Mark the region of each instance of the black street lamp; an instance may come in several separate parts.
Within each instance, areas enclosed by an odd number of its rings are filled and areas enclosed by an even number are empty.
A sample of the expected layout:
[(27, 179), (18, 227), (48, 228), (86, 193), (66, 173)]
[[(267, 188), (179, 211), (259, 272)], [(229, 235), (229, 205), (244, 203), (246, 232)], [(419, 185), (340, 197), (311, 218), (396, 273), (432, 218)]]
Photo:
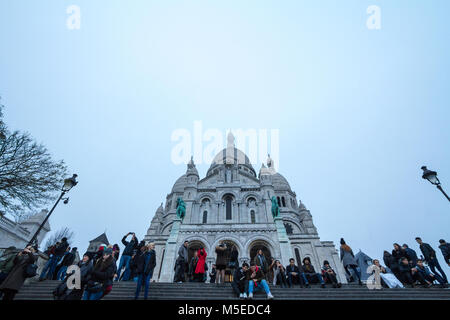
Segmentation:
[(426, 166), (422, 166), (421, 168), (423, 171), (423, 173), (422, 178), (426, 180), (427, 180), (438, 188), (444, 195), (447, 199), (448, 200), (450, 201), (450, 197), (446, 194), (441, 186), (439, 179), (437, 177), (437, 172), (429, 170), (428, 170)]
[(60, 196), (59, 197), (52, 208), (31, 239), (27, 245), (27, 246), (32, 245), (35, 241), (37, 245), (37, 237), (39, 233), (62, 198), (65, 201), (63, 202), (67, 205), (69, 198), (63, 198), (63, 196), (73, 188), (78, 182), (76, 181), (77, 175), (78, 174), (73, 174), (73, 176), (64, 180), (64, 183), (62, 187)]

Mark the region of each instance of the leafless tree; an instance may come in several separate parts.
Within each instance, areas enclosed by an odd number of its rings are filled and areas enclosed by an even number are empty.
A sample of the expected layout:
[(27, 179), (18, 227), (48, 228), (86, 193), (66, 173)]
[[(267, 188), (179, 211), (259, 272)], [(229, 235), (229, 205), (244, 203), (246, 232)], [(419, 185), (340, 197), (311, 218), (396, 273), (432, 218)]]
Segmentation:
[(65, 227), (56, 231), (47, 237), (45, 244), (45, 246), (41, 249), (45, 250), (49, 247), (55, 244), (56, 242), (61, 241), (62, 238), (66, 237), (69, 244), (74, 237), (74, 232), (67, 227)]
[(61, 188), (62, 182), (66, 174), (66, 167), (63, 161), (54, 161), (46, 148), (41, 144), (36, 143), (29, 134), (17, 131), (10, 133), (3, 120), (2, 111), (3, 107), (0, 103), (0, 215), (10, 214), (18, 221), (26, 212), (40, 209), (51, 200), (55, 199), (57, 192)]

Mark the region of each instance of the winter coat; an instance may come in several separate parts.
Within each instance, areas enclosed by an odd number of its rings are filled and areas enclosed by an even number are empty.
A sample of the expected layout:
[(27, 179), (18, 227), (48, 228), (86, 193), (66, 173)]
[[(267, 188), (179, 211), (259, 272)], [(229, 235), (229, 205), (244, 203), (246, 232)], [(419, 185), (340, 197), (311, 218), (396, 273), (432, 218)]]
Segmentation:
[(24, 274), (27, 267), (32, 264), (36, 261), (36, 257), (30, 252), (26, 253), (22, 253), (20, 256), (18, 253), (14, 259), (14, 266), (9, 273), (7, 277), (0, 286), (0, 290), (4, 289), (8, 289), (18, 291), (22, 286), (26, 278), (25, 278)]
[(217, 253), (216, 261), (216, 265), (226, 265), (226, 261), (225, 254), (226, 248), (224, 247), (217, 246), (215, 249), (216, 255)]
[(424, 277), (425, 278), (431, 275), (432, 275), (432, 274), (428, 267), (424, 266), (422, 267), (424, 268), (422, 268), (417, 265), (417, 266), (414, 267), (418, 270), (417, 271), (421, 273)]
[(233, 250), (231, 251), (230, 262), (236, 262), (237, 264), (238, 260), (238, 254), (239, 254), (237, 250)]
[(303, 271), (307, 274), (315, 274), (316, 272), (312, 264), (307, 264), (309, 265), (303, 264), (302, 269), (303, 267)]
[(405, 251), (406, 256), (408, 260), (409, 261), (413, 261), (413, 265), (414, 263), (414, 266), (418, 259), (416, 252), (412, 249), (410, 248), (406, 248)]
[(291, 274), (293, 272), (297, 273), (298, 276), (301, 273), (303, 273), (303, 270), (299, 270), (301, 269), (297, 266), (296, 265), (292, 266), (290, 264), (286, 266), (285, 270), (287, 275)]
[(439, 248), (441, 251), (446, 262), (448, 263), (450, 258), (450, 243), (447, 243), (440, 245)]
[(55, 256), (62, 257), (65, 253), (66, 252), (69, 245), (67, 241), (63, 241), (55, 248), (54, 253)]
[(138, 274), (142, 274), (147, 275), (151, 273), (155, 267), (156, 265), (156, 257), (155, 252), (154, 250), (150, 250), (138, 256), (136, 260), (136, 273)]
[(254, 262), (259, 268), (260, 266), (263, 272), (267, 272), (268, 270), (268, 266), (267, 261), (264, 255), (261, 255), (257, 254), (254, 259)]
[(392, 251), (392, 255), (400, 264), (400, 261), (399, 260), (404, 257), (407, 257), (407, 252), (402, 248), (401, 248), (398, 250), (393, 249)]
[(385, 255), (384, 254), (383, 260), (386, 266), (390, 268), (391, 270), (396, 272), (397, 271), (399, 267), (399, 263), (398, 263), (397, 259), (390, 254), (389, 253)]
[(352, 250), (349, 251), (345, 250), (341, 247), (340, 250), (340, 257), (342, 262), (344, 266), (345, 267), (354, 265), (355, 266), (359, 265), (358, 264), (355, 258)]
[(421, 251), (426, 261), (428, 262), (435, 258), (436, 258), (436, 253), (432, 247), (427, 243), (422, 243), (420, 246)]
[(178, 251), (178, 256), (182, 258), (186, 264), (188, 261), (188, 249), (183, 245), (181, 245)]
[(254, 278), (252, 279), (251, 276), (253, 272), (250, 268), (246, 273), (246, 279), (248, 280), (255, 280), (259, 282), (260, 281), (264, 279), (264, 274), (260, 267), (257, 266), (255, 272), (256, 270), (256, 274)]
[(240, 268), (236, 268), (234, 273), (233, 280), (234, 283), (241, 283), (245, 281), (246, 281), (247, 277), (247, 273), (242, 270), (244, 269)]
[(198, 250), (198, 257), (199, 259), (196, 266), (195, 270), (195, 274), (201, 274), (205, 273), (205, 265), (207, 254), (204, 248)]
[(406, 264), (400, 263), (399, 266), (399, 271), (402, 273), (407, 273), (407, 272), (411, 273), (411, 271), (412, 267), (408, 264), (404, 265)]
[(138, 244), (138, 240), (137, 238), (133, 238), (129, 241), (126, 241), (126, 237), (128, 236), (124, 236), (122, 239), (122, 242), (125, 247), (125, 248), (122, 255), (127, 256), (132, 256), (133, 254), (133, 252), (136, 248)]
[(65, 254), (61, 263), (61, 266), (68, 266), (72, 265), (75, 259), (75, 254), (72, 252), (67, 252), (69, 253)]
[(97, 261), (92, 271), (91, 276), (89, 282), (98, 282), (102, 284), (104, 289), (108, 286), (112, 285), (112, 281), (113, 277), (116, 272), (116, 266), (114, 258), (110, 256), (105, 260), (101, 259)]
[(14, 266), (14, 260), (17, 254), (17, 251), (13, 251), (11, 252), (6, 253), (2, 256), (2, 260), (0, 263), (0, 272), (7, 273), (9, 273), (12, 269)]

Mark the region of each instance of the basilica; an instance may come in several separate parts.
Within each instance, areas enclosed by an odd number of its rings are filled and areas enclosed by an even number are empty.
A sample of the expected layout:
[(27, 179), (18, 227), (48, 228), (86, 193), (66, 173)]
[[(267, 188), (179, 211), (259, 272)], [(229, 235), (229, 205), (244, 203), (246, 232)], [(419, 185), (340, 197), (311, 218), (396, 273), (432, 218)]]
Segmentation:
[[(345, 273), (333, 242), (320, 240), (310, 212), (297, 197), (284, 176), (276, 171), (270, 155), (257, 174), (245, 153), (235, 147), (234, 138), (230, 133), (228, 137), (227, 147), (216, 155), (205, 177), (201, 179), (193, 160), (188, 163), (186, 172), (175, 183), (165, 202), (157, 209), (144, 240), (156, 243), (157, 264), (153, 276), (154, 281), (169, 282), (173, 281), (173, 269), (179, 247), (188, 239), (190, 257), (200, 246), (207, 250), (207, 262), (209, 269), (215, 261), (215, 248), (220, 241), (224, 241), (230, 250), (233, 246), (238, 250), (240, 263), (245, 261), (250, 262), (256, 254), (257, 250), (262, 249), (267, 258), (279, 259), (286, 266), (293, 257), (299, 265), (305, 257), (309, 257), (316, 270), (319, 271), (324, 260), (328, 260), (336, 271), (339, 282), (346, 283)], [(177, 198), (184, 200), (186, 211), (183, 219), (177, 219)], [(276, 197), (279, 208), (279, 217), (274, 217), (271, 212), (271, 197)]]

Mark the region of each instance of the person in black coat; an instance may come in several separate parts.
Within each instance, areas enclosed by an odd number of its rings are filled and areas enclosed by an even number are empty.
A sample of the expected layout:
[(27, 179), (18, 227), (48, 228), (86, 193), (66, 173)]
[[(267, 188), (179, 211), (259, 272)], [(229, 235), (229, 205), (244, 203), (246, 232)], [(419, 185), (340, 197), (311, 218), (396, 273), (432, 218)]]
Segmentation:
[(424, 258), (432, 272), (432, 273), (437, 274), (436, 268), (438, 270), (441, 276), (444, 280), (447, 284), (448, 283), (446, 274), (445, 273), (442, 269), (439, 263), (437, 258), (436, 253), (432, 247), (427, 243), (424, 243), (420, 237), (416, 237), (416, 240), (419, 245), (422, 252)]
[(325, 283), (323, 279), (321, 274), (316, 272), (313, 266), (309, 257), (305, 257), (303, 260), (303, 265), (302, 267), (305, 274), (306, 279), (306, 287), (309, 287), (309, 282), (316, 283), (316, 282), (320, 282), (322, 288), (325, 288)]
[(216, 265), (214, 264), (212, 264), (211, 268), (211, 272), (209, 273), (210, 279), (210, 283), (215, 283), (216, 281), (216, 272), (217, 274)]
[(135, 295), (135, 299), (138, 299), (142, 286), (145, 285), (144, 299), (147, 299), (150, 281), (152, 277), (154, 269), (156, 265), (156, 254), (154, 249), (156, 244), (151, 243), (147, 246), (146, 246), (141, 249), (141, 253), (136, 260), (136, 271), (138, 275), (138, 279), (137, 284)]
[(392, 251), (392, 256), (397, 260), (398, 264), (402, 258), (407, 257), (407, 255), (405, 251), (398, 243), (394, 243), (393, 245), (394, 249)]
[(83, 300), (100, 300), (103, 296), (109, 292), (112, 285), (114, 275), (116, 272), (116, 268), (115, 261), (112, 255), (112, 249), (108, 248), (104, 250), (102, 259), (97, 261), (92, 271), (91, 276), (86, 286), (85, 291), (83, 296)]
[(443, 256), (446, 263), (450, 266), (450, 243), (447, 243), (444, 239), (440, 239), (439, 242), (440, 243), (439, 247), (441, 251)]
[(383, 256), (383, 260), (385, 264), (392, 272), (399, 280), (400, 278), (399, 264), (397, 260), (397, 259), (392, 256), (388, 251), (384, 251)]
[(429, 286), (424, 278), (420, 272), (415, 268), (411, 267), (407, 258), (405, 257), (400, 260), (399, 268), (400, 272), (400, 279), (399, 279), (404, 285), (409, 284), (413, 289), (415, 285), (414, 286), (415, 281), (419, 281), (422, 285), (429, 287)]
[[(73, 264), (74, 261), (76, 256), (77, 248), (75, 247), (71, 249), (73, 250), (67, 252), (64, 256), (59, 266), (59, 270), (57, 272), (56, 280), (64, 280), (66, 276), (66, 272), (68, 267)], [(67, 248), (70, 249), (70, 247)]]
[(406, 257), (410, 263), (412, 267), (416, 266), (418, 258), (416, 253), (413, 249), (409, 248), (410, 247), (406, 244), (403, 244), (402, 247), (403, 250), (405, 251)]
[(301, 270), (301, 265), (299, 269), (299, 267), (295, 265), (295, 260), (292, 258), (289, 259), (290, 264), (286, 267), (286, 271), (288, 286), (292, 287), (294, 283), (298, 283), (302, 288), (306, 282), (306, 279), (303, 270)]
[[(120, 278), (121, 273), (123, 268), (125, 267), (124, 275), (123, 276), (123, 280), (126, 281), (128, 280), (130, 275), (128, 274), (130, 273), (129, 264), (134, 251), (137, 247), (139, 242), (134, 232), (129, 232), (122, 238), (122, 242), (125, 247), (125, 248), (120, 259), (119, 265), (117, 273), (116, 281), (118, 281)], [(130, 235), (132, 236), (130, 241), (126, 241), (126, 238)]]
[(56, 268), (59, 262), (65, 253), (69, 245), (65, 236), (64, 238), (62, 238), (60, 243), (57, 245), (43, 269), (39, 278), (39, 281), (42, 281), (46, 279), (52, 279)]
[(232, 287), (238, 298), (244, 299), (247, 298), (248, 286), (247, 276), (247, 272), (249, 268), (248, 264), (244, 262), (241, 268), (236, 268), (234, 274), (233, 278)]

